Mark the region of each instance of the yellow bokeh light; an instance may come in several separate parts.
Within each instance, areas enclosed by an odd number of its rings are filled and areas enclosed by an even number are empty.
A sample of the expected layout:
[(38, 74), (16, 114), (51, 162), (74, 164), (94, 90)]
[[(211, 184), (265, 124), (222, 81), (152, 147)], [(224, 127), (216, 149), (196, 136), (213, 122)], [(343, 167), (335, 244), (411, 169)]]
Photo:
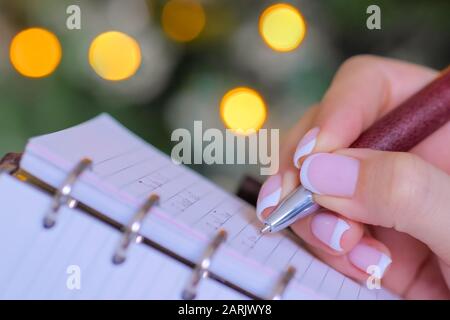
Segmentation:
[(138, 69), (141, 63), (141, 52), (140, 47), (136, 40), (129, 36), (123, 33), (115, 31), (110, 31), (98, 35), (92, 42), (89, 51), (89, 63), (97, 74), (104, 79), (114, 81), (124, 80), (134, 75)]
[(287, 52), (296, 49), (302, 42), (306, 34), (306, 24), (304, 19), (300, 12), (294, 7), (288, 4), (280, 3), (271, 6), (264, 10), (259, 21), (259, 30), (262, 37), (267, 45), (274, 50), (282, 52)]
[(222, 119), (227, 127), (237, 133), (244, 134), (255, 132), (261, 128), (265, 121), (267, 113), (266, 109), (266, 105), (260, 94), (254, 90), (246, 87), (238, 87), (227, 92), (222, 99), (220, 106), (220, 112)]
[(55, 70), (61, 61), (62, 51), (60, 43), (57, 37), (52, 33), (47, 30), (40, 28), (31, 28), (20, 32), (14, 38), (11, 43), (10, 50), (10, 60), (15, 69), (21, 74), (28, 77), (37, 78), (48, 76), (50, 74)]
[(162, 14), (162, 25), (165, 32), (169, 37), (176, 41), (183, 42), (187, 42), (196, 38), (204, 28), (206, 20), (204, 9), (198, 1), (192, 0), (171, 0), (165, 4)]

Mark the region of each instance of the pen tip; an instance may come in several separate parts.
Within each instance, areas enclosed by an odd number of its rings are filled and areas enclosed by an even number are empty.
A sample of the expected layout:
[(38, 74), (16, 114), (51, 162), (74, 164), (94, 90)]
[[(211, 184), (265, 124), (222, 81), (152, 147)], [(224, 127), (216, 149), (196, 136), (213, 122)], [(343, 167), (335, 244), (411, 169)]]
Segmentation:
[(271, 231), (271, 229), (270, 225), (265, 225), (261, 230), (260, 232), (263, 234), (267, 233)]

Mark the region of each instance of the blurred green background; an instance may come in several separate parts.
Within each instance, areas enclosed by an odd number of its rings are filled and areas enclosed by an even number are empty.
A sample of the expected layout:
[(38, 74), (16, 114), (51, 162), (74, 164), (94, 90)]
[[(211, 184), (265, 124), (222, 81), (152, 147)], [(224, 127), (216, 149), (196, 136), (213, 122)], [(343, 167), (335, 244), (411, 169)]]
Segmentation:
[[(206, 13), (206, 25), (199, 37), (188, 43), (176, 43), (166, 36), (161, 27), (161, 11), (166, 1), (124, 0), (71, 1), (65, 0), (0, 0), (0, 153), (23, 150), (29, 137), (65, 128), (80, 123), (102, 112), (108, 112), (133, 131), (165, 152), (170, 153), (171, 147), (170, 134), (176, 128), (192, 129), (194, 120), (204, 120), (204, 127), (224, 128), (219, 116), (219, 102), (225, 92), (236, 86), (249, 86), (259, 91), (267, 102), (269, 113), (265, 128), (281, 128), (281, 138), (298, 119), (308, 106), (321, 98), (339, 65), (347, 58), (355, 54), (368, 53), (398, 58), (440, 69), (448, 65), (450, 54), (450, 1), (411, 1), (322, 0), (284, 1), (294, 5), (301, 10), (308, 24), (308, 34), (299, 49), (289, 53), (277, 53), (268, 48), (258, 34), (258, 19), (263, 9), (277, 1), (256, 1), (210, 0), (200, 1)], [(125, 81), (112, 83), (99, 78), (88, 64), (87, 54), (90, 43), (96, 35), (107, 30), (118, 30), (129, 34), (140, 42), (143, 58), (142, 65), (135, 76)], [(54, 32), (61, 41), (63, 52), (62, 61), (56, 72), (47, 78), (33, 79), (23, 77), (14, 70), (9, 61), (9, 45), (15, 33), (32, 26), (41, 26)], [(241, 174), (248, 173), (257, 175), (259, 171), (249, 166), (223, 165), (194, 168), (228, 188), (234, 188)], [(374, 3), (381, 7), (382, 30), (367, 30), (366, 25), (366, 7)], [(67, 30), (66, 25), (66, 7), (73, 4), (81, 7), (81, 30)]]

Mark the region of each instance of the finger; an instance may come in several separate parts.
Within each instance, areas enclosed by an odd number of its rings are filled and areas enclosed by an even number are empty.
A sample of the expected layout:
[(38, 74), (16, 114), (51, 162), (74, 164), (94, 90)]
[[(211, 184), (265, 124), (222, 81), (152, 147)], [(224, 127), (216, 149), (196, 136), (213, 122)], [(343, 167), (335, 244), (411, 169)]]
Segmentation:
[(298, 186), (299, 182), (298, 175), (298, 171), (291, 162), (292, 148), (295, 148), (295, 137), (304, 134), (313, 121), (313, 119), (317, 112), (317, 107), (311, 107), (294, 128), (292, 128), (288, 137), (283, 143), (283, 147), (280, 151), (280, 165), (278, 173), (269, 177), (263, 184), (259, 192), (256, 208), (256, 216), (262, 221), (270, 214), (283, 198)]
[[(357, 130), (354, 139), (344, 135), (349, 133), (340, 119), (344, 117), (349, 120), (347, 116), (350, 112), (354, 119), (365, 119), (370, 122), (368, 117), (361, 117), (373, 109), (378, 110), (383, 107), (379, 96), (389, 96), (386, 100), (387, 109), (391, 108), (397, 103), (426, 83), (435, 73), (428, 69), (392, 60), (367, 56), (358, 56), (347, 61), (341, 68), (334, 80), (332, 85), (321, 104), (310, 109), (288, 136), (280, 153), (280, 176), (271, 180), (271, 185), (285, 185), (285, 190), (272, 189), (271, 196), (264, 201), (260, 201), (268, 196), (267, 192), (259, 197), (257, 203), (257, 214), (260, 219), (263, 214), (268, 215), (280, 201), (283, 195), (289, 194), (297, 185), (292, 183), (284, 183), (284, 172), (291, 172), (293, 168), (291, 157), (296, 149), (294, 158), (298, 159), (312, 151), (315, 147), (317, 140), (320, 150), (326, 151), (344, 147), (348, 146), (362, 130)], [(314, 128), (307, 132), (309, 128), (313, 127), (314, 123), (322, 127), (319, 134), (318, 130)], [(292, 174), (287, 173), (286, 181), (292, 181)], [(296, 147), (299, 137), (304, 135), (304, 137)], [(367, 102), (362, 107), (360, 99)], [(324, 138), (325, 143), (321, 142), (323, 136), (332, 138)], [(268, 191), (263, 185), (262, 191)]]
[[(423, 285), (417, 278), (421, 273), (421, 269), (429, 257), (429, 250), (426, 245), (405, 233), (401, 233), (389, 228), (374, 228), (372, 236), (380, 242), (389, 244), (389, 251), (395, 259), (396, 264), (389, 268), (389, 272), (383, 279), (383, 283), (395, 292), (403, 296), (408, 294), (414, 296)], [(363, 279), (356, 275), (352, 267), (346, 267), (341, 263), (342, 259), (335, 259), (335, 255), (342, 255), (348, 252), (359, 242), (357, 229), (362, 230), (362, 225), (341, 215), (334, 214), (336, 218), (346, 221), (351, 221), (349, 230), (345, 231), (342, 236), (341, 245), (344, 252), (331, 250), (321, 241), (314, 238), (325, 239), (325, 244), (331, 239), (327, 234), (314, 232), (314, 227), (318, 229), (329, 228), (329, 225), (335, 222), (323, 218), (323, 226), (318, 220), (313, 228), (314, 215), (296, 222), (292, 227), (293, 231), (297, 233), (322, 260), (333, 267), (335, 263), (339, 263), (341, 272), (358, 279)], [(442, 148), (442, 143), (450, 138), (450, 123), (436, 132), (411, 151), (429, 162), (450, 173), (450, 165), (447, 159), (450, 159), (448, 148)], [(427, 297), (440, 296), (441, 291), (449, 284), (450, 280), (446, 279), (447, 283), (442, 279), (442, 285), (435, 285), (433, 290), (426, 290)], [(441, 267), (443, 276), (449, 278), (450, 271), (442, 262)]]
[(444, 172), (434, 167), (411, 153), (404, 153), (384, 152), (365, 149), (345, 149), (336, 154), (320, 153), (309, 156), (303, 164), (300, 174), (303, 186), (315, 193), (315, 200), (321, 205), (356, 221), (378, 226), (393, 228), (398, 231), (407, 233), (426, 244), (447, 263), (450, 263), (449, 231), (450, 227), (450, 177)]
[(283, 198), (299, 184), (298, 175), (293, 169), (290, 168), (281, 170), (276, 174), (268, 178), (263, 184), (259, 192), (256, 207), (256, 214), (259, 220), (263, 223), (267, 217), (268, 217)]
[(424, 300), (450, 300), (449, 282), (445, 278), (445, 274), (438, 272), (440, 262), (435, 255), (430, 255), (429, 259), (424, 262), (419, 273), (409, 289), (404, 295), (405, 299)]
[(336, 214), (326, 210), (321, 210), (321, 211), (298, 221), (291, 226), (292, 230), (310, 245), (330, 255), (344, 255), (352, 249), (361, 239), (363, 235), (364, 229), (362, 224)]
[[(338, 216), (330, 212), (322, 212), (297, 221), (292, 227), (293, 231), (309, 244), (332, 255), (341, 255), (347, 253), (358, 243), (362, 236), (364, 228), (362, 224), (347, 218)], [(257, 216), (261, 222), (265, 221), (282, 199), (286, 197), (299, 183), (298, 174), (298, 170), (292, 166), (292, 161), (289, 167), (268, 178), (261, 188), (258, 199), (256, 212)]]
[(315, 247), (308, 247), (309, 250), (322, 260), (338, 271), (350, 277), (359, 281), (367, 280), (368, 274), (372, 274), (377, 278), (382, 279), (391, 266), (390, 251), (384, 244), (371, 237), (365, 236), (354, 246), (353, 250), (344, 255), (336, 256), (330, 255), (323, 251)]
[[(389, 228), (374, 227), (376, 228), (371, 228), (372, 236), (382, 243), (388, 244), (389, 249), (395, 263), (383, 279), (383, 286), (389, 287), (389, 289), (403, 297), (409, 298), (418, 297), (431, 299), (440, 295), (441, 297), (446, 295), (440, 294), (446, 287), (448, 292), (448, 286), (442, 276), (440, 280), (436, 277), (432, 281), (426, 274), (425, 270), (431, 259), (436, 257), (424, 243), (405, 233)], [(419, 289), (424, 289), (423, 294), (417, 294)], [(434, 271), (436, 276), (440, 273), (435, 271), (438, 269), (435, 266)]]
[(443, 146), (447, 145), (450, 138), (450, 122), (446, 124), (424, 140), (411, 150), (411, 152), (419, 156), (423, 159), (429, 163), (442, 170), (448, 174), (450, 174), (450, 148)]
[(301, 118), (294, 127), (290, 129), (280, 148), (280, 170), (291, 168), (295, 168), (295, 167), (292, 161), (292, 156), (294, 153), (298, 143), (299, 138), (305, 135), (306, 133), (311, 127), (315, 121), (315, 118), (319, 112), (319, 105), (315, 105), (310, 108), (307, 111)]
[(442, 261), (443, 260), (439, 260), (438, 262), (442, 271), (442, 275), (444, 278), (445, 282), (447, 285), (447, 295), (445, 296), (449, 297), (446, 299), (450, 299), (450, 266)]
[[(423, 290), (426, 283), (430, 283), (426, 270), (426, 264), (430, 264), (430, 258), (429, 249), (426, 245), (414, 238), (404, 233), (399, 233), (392, 229), (380, 228), (376, 228), (373, 236), (380, 241), (389, 244), (389, 248), (397, 264), (398, 268), (391, 268), (388, 277), (385, 279), (396, 292), (401, 292), (402, 296), (421, 297), (426, 293), (427, 298), (434, 298), (440, 296), (448, 296), (448, 291), (450, 287), (450, 269), (441, 261), (440, 265), (443, 278), (441, 281), (430, 281), (434, 284), (432, 288), (428, 287), (427, 290)], [(440, 169), (450, 175), (450, 148), (443, 148), (450, 138), (450, 121), (419, 144), (410, 151), (419, 156), (430, 164)], [(442, 294), (442, 291), (447, 291), (446, 295)], [(427, 281), (420, 281), (421, 277)]]
[(329, 89), (320, 104), (320, 109), (311, 128), (299, 142), (293, 158), (294, 164), (299, 168), (299, 159), (314, 151), (326, 152), (347, 147), (366, 129), (380, 117), (398, 105), (433, 79), (436, 75), (435, 71), (419, 66), (386, 58), (364, 55), (351, 58), (344, 63), (337, 73)]
[[(317, 248), (331, 255), (341, 255), (347, 253), (361, 239), (364, 228), (362, 224), (343, 217), (338, 218), (335, 214), (325, 212), (299, 221), (292, 226), (293, 231), (299, 235), (304, 241)], [(287, 138), (284, 142), (280, 154), (280, 169), (278, 173), (266, 179), (260, 190), (257, 202), (256, 214), (260, 221), (264, 221), (268, 217), (283, 198), (284, 198), (299, 185), (298, 170), (293, 164), (291, 158), (293, 152), (296, 146), (297, 138), (305, 133), (313, 121), (318, 111), (317, 106), (313, 106), (291, 130)]]

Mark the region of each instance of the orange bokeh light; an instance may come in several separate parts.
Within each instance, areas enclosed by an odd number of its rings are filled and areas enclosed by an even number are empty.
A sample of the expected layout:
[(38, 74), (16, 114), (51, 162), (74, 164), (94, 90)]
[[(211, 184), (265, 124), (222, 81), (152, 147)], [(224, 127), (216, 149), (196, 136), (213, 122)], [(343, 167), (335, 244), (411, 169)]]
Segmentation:
[(194, 0), (171, 0), (165, 4), (162, 14), (162, 23), (163, 29), (168, 36), (172, 39), (179, 42), (186, 42), (191, 41), (197, 37), (205, 27), (206, 19), (205, 13), (203, 8), (199, 2)]
[(27, 77), (38, 78), (47, 76), (55, 70), (61, 61), (62, 51), (60, 43), (58, 39), (54, 34), (47, 30), (42, 28), (31, 28), (20, 32), (12, 40), (10, 48), (10, 59), (13, 66), (19, 73)]

